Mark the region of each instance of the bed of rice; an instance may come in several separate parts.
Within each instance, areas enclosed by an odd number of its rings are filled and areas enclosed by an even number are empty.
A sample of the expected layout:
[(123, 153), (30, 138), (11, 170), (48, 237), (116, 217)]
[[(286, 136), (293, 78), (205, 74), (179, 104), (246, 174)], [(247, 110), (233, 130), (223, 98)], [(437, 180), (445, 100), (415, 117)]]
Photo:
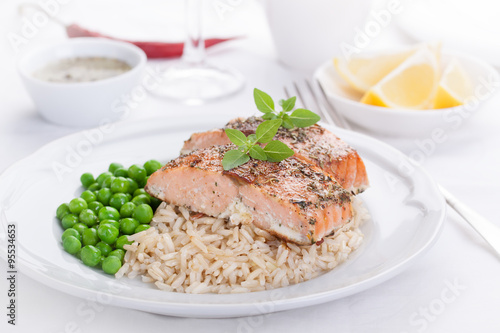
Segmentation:
[(225, 219), (215, 218), (205, 216), (197, 218), (199, 214), (191, 213), (185, 208), (162, 203), (157, 210), (148, 230), (129, 236), (134, 243), (123, 247), (127, 250), (122, 268), (116, 274), (117, 279), (126, 276), (132, 279), (140, 275), (143, 282), (154, 283), (160, 290), (190, 293), (239, 293), (266, 290), (306, 281), (332, 269), (347, 259), (348, 255), (360, 245), (364, 237), (358, 226), (370, 216), (358, 198), (353, 202), (354, 210), (354, 219), (332, 236), (327, 237), (318, 245), (299, 246), (279, 239), (265, 231), (247, 224), (233, 225)]

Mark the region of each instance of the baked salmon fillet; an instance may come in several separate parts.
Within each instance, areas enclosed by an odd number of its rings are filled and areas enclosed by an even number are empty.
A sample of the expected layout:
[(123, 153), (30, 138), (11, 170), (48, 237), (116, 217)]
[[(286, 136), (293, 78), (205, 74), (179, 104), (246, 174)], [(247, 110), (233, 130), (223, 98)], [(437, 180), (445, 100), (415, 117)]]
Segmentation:
[[(368, 179), (364, 163), (356, 151), (342, 140), (326, 129), (317, 124), (312, 126), (304, 128), (298, 128), (291, 130), (280, 128), (274, 139), (281, 141), (291, 148), (295, 153), (295, 157), (300, 159), (307, 163), (314, 164), (337, 180), (345, 189), (354, 194), (364, 191), (369, 185)], [(215, 129), (206, 132), (194, 133), (184, 144), (180, 154), (188, 153), (196, 149), (205, 148), (216, 145), (225, 145), (231, 143), (223, 129)], [(262, 118), (252, 117), (248, 118), (237, 118), (229, 122), (225, 127), (240, 130), (246, 135), (253, 134), (259, 124), (263, 122)]]
[(295, 157), (291, 157), (278, 163), (255, 160), (251, 160), (245, 164), (227, 171), (223, 170), (222, 161), (224, 153), (237, 147), (231, 144), (200, 149), (174, 159), (150, 176), (145, 189), (151, 195), (168, 203), (185, 207), (193, 211), (220, 218), (229, 218), (232, 223), (251, 223), (285, 240), (300, 244), (312, 244), (333, 233), (351, 220), (353, 216), (353, 210), (351, 204), (352, 194), (347, 191), (334, 179), (315, 166)]

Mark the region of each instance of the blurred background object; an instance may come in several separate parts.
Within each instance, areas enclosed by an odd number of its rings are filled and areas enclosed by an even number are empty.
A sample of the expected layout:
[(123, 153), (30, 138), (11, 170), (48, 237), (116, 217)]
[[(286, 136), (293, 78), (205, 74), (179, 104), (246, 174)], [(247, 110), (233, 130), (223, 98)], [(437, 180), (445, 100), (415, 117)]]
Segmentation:
[(206, 2), (202, 0), (185, 0), (185, 16), (186, 22), (185, 26), (186, 36), (182, 56), (182, 61), (180, 64), (166, 68), (159, 86), (153, 93), (157, 96), (164, 97), (176, 101), (182, 102), (189, 105), (199, 105), (222, 98), (229, 96), (239, 91), (243, 87), (244, 79), (240, 73), (226, 66), (217, 65), (207, 61), (207, 54), (205, 48), (205, 38), (203, 25), (204, 21), (203, 16), (203, 8)]
[[(19, 10), (21, 16), (26, 17), (34, 13), (39, 12), (45, 15), (65, 29), (67, 36), (71, 38), (86, 37), (106, 38), (116, 40), (132, 43), (142, 49), (146, 54), (149, 59), (164, 58), (173, 58), (182, 56), (184, 44), (184, 42), (170, 42), (148, 41), (143, 41), (122, 39), (100, 33), (100, 32), (91, 30), (74, 23), (66, 23), (51, 14), (50, 9), (39, 4), (33, 3), (24, 3), (20, 5)], [(226, 38), (205, 38), (204, 43), (206, 48), (216, 45), (223, 42), (235, 39), (237, 37), (230, 37)]]
[(349, 1), (335, 0), (326, 1), (322, 0), (273, 0), (266, 1), (268, 21), (280, 61), (293, 68), (311, 71), (327, 59), (340, 54), (342, 43), (352, 43), (358, 33), (365, 28), (364, 24), (371, 7), (371, 0), (353, 0)]
[(405, 8), (404, 12), (397, 18), (397, 25), (409, 36), (417, 41), (441, 40), (446, 47), (480, 57), (496, 66), (500, 66), (500, 35), (500, 2), (493, 0), (422, 0), (418, 1), (408, 0), (403, 0), (402, 4)]
[[(47, 120), (59, 125), (75, 127), (93, 127), (101, 125), (104, 121), (111, 122), (120, 119), (121, 113), (116, 111), (119, 99), (128, 93), (139, 84), (144, 73), (147, 59), (145, 53), (138, 47), (129, 43), (100, 38), (91, 38), (87, 37), (65, 40), (28, 53), (19, 61), (18, 68), (25, 87), (41, 115)], [(103, 71), (113, 61), (121, 61), (129, 70), (101, 80), (95, 75), (102, 75)], [(46, 77), (56, 77), (61, 75), (66, 76), (66, 81), (52, 82)], [(77, 63), (81, 61), (69, 71), (60, 61)], [(45, 77), (36, 76), (35, 72), (45, 72)], [(70, 81), (75, 74), (80, 82)], [(83, 60), (92, 60), (85, 65), (81, 64)], [(98, 59), (101, 59), (101, 64), (96, 67)], [(92, 66), (94, 73), (92, 77)]]

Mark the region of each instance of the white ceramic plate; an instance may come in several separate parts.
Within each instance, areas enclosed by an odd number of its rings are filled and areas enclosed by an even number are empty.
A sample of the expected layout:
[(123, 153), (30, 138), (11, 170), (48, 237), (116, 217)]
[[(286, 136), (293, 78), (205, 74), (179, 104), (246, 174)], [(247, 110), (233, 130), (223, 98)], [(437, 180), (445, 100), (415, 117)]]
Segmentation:
[[(13, 165), (0, 176), (0, 200), (2, 227), (0, 231), (0, 238), (5, 242), (7, 223), (17, 223), (18, 257), (21, 271), (44, 284), (61, 291), (81, 297), (87, 297), (108, 304), (161, 314), (188, 317), (231, 317), (262, 314), (307, 306), (334, 300), (363, 291), (395, 276), (425, 252), (437, 239), (445, 214), (445, 204), (434, 183), (423, 171), (417, 168), (407, 171), (410, 164), (404, 155), (383, 143), (362, 135), (338, 129), (332, 129), (358, 150), (365, 162), (372, 186), (361, 196), (373, 218), (361, 227), (366, 237), (362, 246), (344, 263), (332, 271), (307, 282), (270, 291), (231, 295), (192, 295), (160, 291), (138, 280), (116, 279), (98, 270), (86, 267), (74, 257), (64, 252), (60, 243), (62, 229), (54, 216), (57, 206), (80, 194), (79, 177), (84, 172), (99, 173), (106, 170), (110, 162), (120, 162), (129, 165), (155, 158), (164, 162), (177, 156), (183, 141), (193, 132), (222, 126), (228, 119), (213, 119), (208, 116), (197, 119), (174, 118), (116, 125), (111, 132), (105, 133), (94, 130), (79, 133), (54, 141), (27, 158)], [(0, 247), (0, 257), (6, 259), (5, 246)], [(55, 168), (63, 170), (59, 180)]]

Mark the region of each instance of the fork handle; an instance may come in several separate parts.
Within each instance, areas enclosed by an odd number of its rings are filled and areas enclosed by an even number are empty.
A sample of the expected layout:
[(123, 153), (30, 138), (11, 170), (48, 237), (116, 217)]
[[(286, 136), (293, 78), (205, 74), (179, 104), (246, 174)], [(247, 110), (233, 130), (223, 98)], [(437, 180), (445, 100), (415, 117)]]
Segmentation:
[(449, 206), (455, 210), (465, 221), (469, 223), (496, 252), (500, 257), (500, 228), (484, 218), (473, 210), (465, 205), (439, 184), (439, 188)]

